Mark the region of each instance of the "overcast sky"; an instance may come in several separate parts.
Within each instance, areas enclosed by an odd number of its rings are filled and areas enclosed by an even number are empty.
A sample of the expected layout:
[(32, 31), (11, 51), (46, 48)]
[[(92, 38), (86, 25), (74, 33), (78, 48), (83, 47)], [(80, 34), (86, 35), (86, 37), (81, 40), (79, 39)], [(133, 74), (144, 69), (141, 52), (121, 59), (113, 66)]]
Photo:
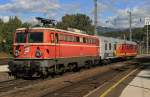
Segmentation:
[[(60, 20), (62, 19), (60, 18), (66, 14), (69, 14), (82, 13), (86, 14), (91, 17), (92, 20), (93, 18), (93, 12), (94, 6), (93, 0), (0, 0), (0, 17), (6, 21), (8, 21), (8, 17), (11, 16), (17, 16), (24, 21), (34, 21), (34, 17), (40, 16), (42, 17), (55, 19), (59, 21)], [(144, 26), (144, 19), (146, 16), (150, 16), (150, 0), (98, 0), (98, 17), (99, 25), (102, 26), (118, 28), (127, 28), (129, 25), (129, 21), (128, 17), (129, 17), (128, 11), (130, 11), (131, 9), (132, 14), (133, 24), (132, 22), (133, 27), (139, 27)], [(107, 20), (107, 24), (106, 22)]]

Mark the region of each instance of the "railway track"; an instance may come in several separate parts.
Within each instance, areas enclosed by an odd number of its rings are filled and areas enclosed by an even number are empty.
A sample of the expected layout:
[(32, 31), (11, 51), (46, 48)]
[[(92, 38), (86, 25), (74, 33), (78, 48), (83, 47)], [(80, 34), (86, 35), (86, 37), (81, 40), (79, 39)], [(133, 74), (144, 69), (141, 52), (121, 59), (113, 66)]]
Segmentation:
[(11, 58), (0, 58), (0, 65), (4, 65), (8, 64), (8, 61), (13, 59)]
[[(22, 88), (33, 83), (34, 84), (38, 82), (43, 81), (43, 80), (36, 78), (38, 79), (35, 78), (34, 80), (34, 78), (30, 80), (17, 79), (13, 79), (0, 82), (0, 93), (3, 92), (7, 92), (15, 88), (17, 89), (18, 88)], [(67, 74), (66, 72), (64, 76), (70, 74), (72, 74), (72, 72), (67, 72)], [(61, 77), (60, 76), (60, 75), (56, 75), (55, 78)], [(48, 80), (53, 79), (50, 77), (45, 80)], [(81, 71), (85, 71), (83, 70), (85, 69), (81, 70)], [(112, 65), (114, 64), (113, 62)]]
[(46, 93), (41, 95), (40, 97), (82, 97), (91, 91), (100, 86), (102, 86), (113, 81), (115, 80), (113, 79), (117, 79), (120, 78), (125, 75), (127, 74), (134, 69), (137, 68), (138, 65), (132, 64), (134, 65), (127, 65), (127, 66), (115, 69), (112, 69), (111, 71), (103, 73), (87, 79), (85, 79), (79, 82), (75, 83), (69, 82), (71, 81), (66, 81), (67, 83), (71, 83), (71, 85), (57, 90), (53, 92)]
[[(78, 82), (75, 82), (75, 83), (69, 80), (66, 80), (65, 83), (69, 83), (69, 85), (62, 88), (60, 88), (51, 92), (46, 92), (44, 93), (42, 92), (39, 97), (81, 97), (88, 93), (92, 90), (98, 87), (110, 82), (112, 79), (112, 78), (127, 74), (130, 71), (137, 67), (137, 62), (133, 62), (132, 60), (125, 62), (125, 64), (129, 64), (131, 65), (126, 65), (119, 68), (115, 68), (111, 67), (111, 70), (97, 75), (86, 79), (84, 79)], [(36, 84), (38, 85), (38, 83), (42, 83), (43, 80), (39, 79), (35, 80), (12, 80), (8, 81), (0, 82), (0, 96), (4, 94), (5, 95), (6, 95), (10, 93), (15, 93), (15, 94), (19, 92), (21, 90), (27, 89), (28, 86), (30, 86), (30, 87)], [(45, 80), (50, 80), (53, 78), (49, 78)], [(118, 64), (116, 63), (112, 63), (111, 65)], [(61, 76), (56, 76), (56, 78), (60, 77)], [(16, 91), (12, 91), (14, 88)], [(68, 72), (67, 75), (69, 74)], [(64, 76), (67, 74), (63, 75)], [(18, 97), (20, 96), (15, 96)], [(118, 63), (120, 63), (119, 61)], [(19, 91), (17, 91), (18, 89)]]
[(0, 82), (0, 96), (4, 95), (10, 92), (17, 91), (19, 89), (23, 89), (24, 87), (31, 86), (38, 83), (44, 81), (40, 79), (31, 79), (33, 80), (29, 79), (31, 80), (17, 79), (11, 79), (13, 80), (8, 80)]
[(18, 88), (16, 87), (23, 83), (26, 81), (20, 80), (12, 79), (14, 80), (11, 80), (0, 82), (0, 94), (2, 92), (6, 92), (15, 88)]

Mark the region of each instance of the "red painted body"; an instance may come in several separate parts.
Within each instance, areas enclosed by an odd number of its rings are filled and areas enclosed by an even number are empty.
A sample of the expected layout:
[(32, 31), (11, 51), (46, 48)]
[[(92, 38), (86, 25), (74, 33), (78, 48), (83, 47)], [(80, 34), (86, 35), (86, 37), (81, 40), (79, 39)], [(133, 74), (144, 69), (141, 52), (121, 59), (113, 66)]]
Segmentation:
[[(96, 36), (86, 35), (85, 34), (69, 33), (68, 31), (60, 30), (48, 29), (40, 28), (38, 29), (31, 29), (26, 32), (25, 29), (17, 30), (16, 33), (24, 33), (29, 34), (27, 33), (43, 32), (43, 42), (41, 43), (28, 43), (28, 38), (26, 35), (26, 43), (16, 43), (14, 38), (14, 53), (17, 49), (19, 51), (19, 55), (14, 57), (18, 59), (26, 58), (24, 59), (45, 59), (62, 58), (78, 57), (91, 56), (99, 56), (99, 50), (98, 46), (99, 42), (98, 38)], [(75, 41), (75, 39), (73, 39), (77, 37), (82, 38), (82, 39), (85, 38), (84, 42)], [(36, 57), (35, 54), (37, 50), (41, 50), (40, 51), (42, 55), (40, 57)], [(13, 54), (15, 55), (15, 53)]]
[(117, 45), (116, 54), (116, 56), (121, 57), (133, 57), (137, 55), (137, 48), (138, 50), (137, 45), (131, 44), (126, 44), (128, 43), (124, 44), (121, 44)]
[[(51, 28), (33, 28), (29, 29), (22, 28), (18, 29), (17, 28), (14, 38), (13, 48), (14, 56), (14, 60), (8, 63), (11, 74), (17, 77), (21, 77), (28, 76), (32, 77), (34, 75), (40, 76), (44, 78), (49, 74), (55, 74), (69, 70), (77, 71), (80, 67), (85, 67), (90, 68), (88, 67), (93, 66), (100, 63), (102, 59), (100, 53), (103, 53), (101, 52), (100, 52), (104, 46), (100, 47), (102, 43), (99, 38), (99, 37), (91, 35), (82, 34), (69, 31)], [(112, 58), (121, 57), (131, 57), (136, 56), (137, 52), (137, 47), (135, 43), (127, 44), (123, 44), (119, 41), (116, 47), (116, 49), (112, 50), (113, 56)], [(104, 53), (109, 53), (109, 50), (105, 50)], [(115, 48), (111, 44), (111, 48)]]

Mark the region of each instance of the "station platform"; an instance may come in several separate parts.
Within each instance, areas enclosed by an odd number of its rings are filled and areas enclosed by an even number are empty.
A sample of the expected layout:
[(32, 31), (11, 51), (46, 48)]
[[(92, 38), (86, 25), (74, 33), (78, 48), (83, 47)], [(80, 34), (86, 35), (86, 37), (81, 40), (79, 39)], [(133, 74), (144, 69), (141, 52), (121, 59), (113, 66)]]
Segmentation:
[[(140, 72), (135, 75), (136, 74), (132, 74), (123, 80), (122, 79), (122, 83), (120, 79), (117, 83), (117, 81), (111, 82), (109, 82), (99, 87), (92, 91), (91, 91), (86, 95), (83, 97), (150, 97), (150, 64), (149, 62), (147, 63), (142, 64), (145, 66)], [(132, 79), (131, 80), (131, 81), (128, 80)], [(108, 84), (110, 83), (111, 85)], [(120, 83), (118, 82), (120, 81)], [(114, 84), (111, 84), (112, 83)]]
[(144, 70), (143, 70), (130, 82), (122, 92), (120, 96), (121, 97), (150, 97), (150, 66), (149, 66)]
[(9, 71), (8, 66), (9, 65), (0, 65), (0, 72), (8, 72)]
[[(128, 85), (124, 87), (126, 88), (122, 88), (125, 86), (123, 84), (119, 84), (119, 86), (117, 87), (112, 88), (111, 92), (110, 92), (105, 95), (102, 95), (106, 92), (101, 92), (108, 86), (103, 85), (105, 86), (101, 86), (90, 92), (88, 92), (90, 93), (84, 96), (85, 97), (150, 97), (150, 65), (149, 68), (145, 69), (147, 70), (142, 70), (141, 72), (137, 74), (131, 82), (127, 84), (124, 80), (124, 84), (125, 83)], [(109, 87), (111, 87), (110, 85)]]

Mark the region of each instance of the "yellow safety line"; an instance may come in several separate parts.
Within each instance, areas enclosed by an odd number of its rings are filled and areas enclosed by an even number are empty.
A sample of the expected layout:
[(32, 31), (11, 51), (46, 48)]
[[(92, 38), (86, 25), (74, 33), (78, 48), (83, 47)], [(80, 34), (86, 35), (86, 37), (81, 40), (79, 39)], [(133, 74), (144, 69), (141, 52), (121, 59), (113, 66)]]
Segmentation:
[(117, 86), (122, 82), (133, 73), (139, 69), (136, 69), (134, 70), (124, 77), (115, 84), (108, 89), (101, 95), (99, 96), (101, 97), (105, 97), (108, 93), (112, 91), (112, 89), (113, 89)]

